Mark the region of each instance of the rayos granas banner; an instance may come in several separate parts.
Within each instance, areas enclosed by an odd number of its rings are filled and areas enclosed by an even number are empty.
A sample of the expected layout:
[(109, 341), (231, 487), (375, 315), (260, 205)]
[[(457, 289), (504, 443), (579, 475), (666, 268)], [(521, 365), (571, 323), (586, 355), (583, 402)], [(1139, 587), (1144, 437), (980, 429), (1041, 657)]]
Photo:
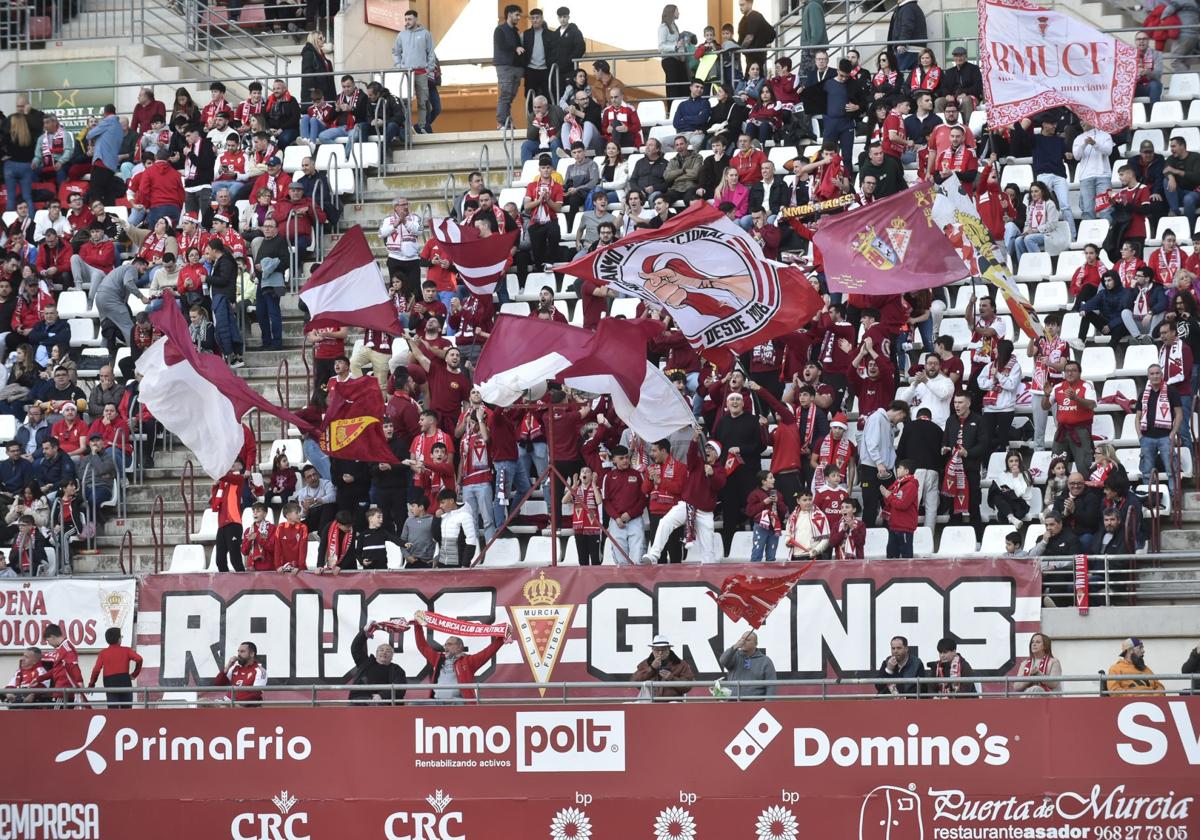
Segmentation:
[(186, 709), (4, 713), (0, 718), (9, 770), (0, 798), (0, 836), (9, 840), (141, 840), (705, 840), (935, 840), (1001, 838), (1089, 838), (1095, 840), (1185, 840), (1197, 836), (1196, 781), (1200, 776), (1200, 698), (1059, 698), (962, 700), (813, 700), (557, 706)]
[[(349, 649), (357, 631), (371, 621), (410, 617), (419, 609), (459, 618), (512, 624), (514, 641), (502, 648), (493, 667), (479, 672), (480, 679), (495, 682), (626, 681), (645, 657), (654, 634), (665, 634), (701, 680), (723, 674), (717, 659), (748, 627), (725, 618), (710, 596), (731, 573), (781, 574), (787, 567), (767, 563), (638, 567), (571, 567), (452, 572), (381, 572), (332, 575), (296, 574), (158, 575), (145, 579), (139, 593), (138, 645), (153, 681), (168, 685), (205, 685), (244, 641), (255, 642), (272, 684), (341, 683), (354, 668)], [(869, 677), (887, 656), (891, 636), (905, 635), (923, 660), (935, 659), (938, 639), (954, 635), (965, 658), (980, 675), (1007, 674), (1026, 653), (1029, 635), (1040, 627), (1041, 581), (1036, 560), (986, 560), (817, 562), (759, 630), (759, 644), (773, 660), (780, 678)], [(412, 629), (401, 637), (396, 659), (413, 683), (428, 681), (428, 665), (416, 649)], [(475, 639), (473, 649), (484, 647), (486, 640)]]

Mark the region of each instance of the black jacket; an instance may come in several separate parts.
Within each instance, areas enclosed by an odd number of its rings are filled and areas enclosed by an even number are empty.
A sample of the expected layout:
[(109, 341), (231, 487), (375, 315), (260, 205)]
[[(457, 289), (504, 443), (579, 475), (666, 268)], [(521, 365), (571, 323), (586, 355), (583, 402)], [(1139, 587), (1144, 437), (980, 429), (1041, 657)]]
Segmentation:
[[(940, 683), (928, 687), (934, 696), (978, 698), (978, 694), (975, 683), (959, 682), (952, 683)], [(940, 677), (945, 678), (950, 676), (948, 667), (943, 674), (938, 672), (940, 661), (936, 660), (928, 663), (927, 670), (930, 677)], [(970, 678), (974, 676), (973, 670), (965, 658), (960, 655), (960, 678)]]
[(554, 63), (560, 64), (560, 77), (563, 72), (562, 67), (570, 68), (573, 59), (581, 58), (586, 53), (586, 45), (585, 40), (578, 26), (573, 22), (556, 30), (552, 56)]
[(232, 301), (235, 295), (238, 275), (238, 268), (236, 260), (226, 251), (216, 262), (208, 279), (209, 289), (214, 294), (223, 294)]
[(651, 162), (648, 157), (643, 157), (634, 167), (629, 179), (628, 185), (630, 189), (636, 188), (647, 194), (654, 192), (666, 191), (667, 187), (664, 176), (667, 164), (665, 157), (661, 156), (655, 161)]
[(271, 109), (266, 113), (266, 120), (268, 128), (282, 130), (298, 130), (301, 116), (301, 110), (298, 102), (294, 97), (290, 96), (285, 99), (273, 100)]
[(749, 191), (749, 207), (752, 211), (756, 207), (762, 206), (769, 215), (777, 214), (781, 208), (786, 207), (790, 196), (790, 189), (778, 172), (767, 195), (763, 182), (759, 181), (752, 184)]
[(967, 94), (973, 96), (978, 100), (983, 101), (983, 83), (980, 69), (975, 65), (966, 61), (961, 67), (951, 64), (943, 70), (939, 86), (936, 92), (937, 96), (943, 96)]
[(332, 102), (336, 99), (337, 93), (331, 64), (327, 64), (312, 44), (305, 44), (301, 54), (302, 88), (301, 99), (306, 103), (311, 101), (309, 91), (315, 87), (321, 89), (327, 102)]
[[(373, 106), (364, 90), (360, 89), (354, 108), (353, 114), (356, 126), (365, 126), (364, 132), (370, 132), (370, 122), (373, 118)], [(346, 126), (350, 112), (336, 111), (336, 97), (334, 116), (336, 126)]]
[[(547, 69), (552, 65), (556, 63), (555, 59), (558, 37), (557, 33), (543, 25), (542, 32), (544, 54)], [(533, 53), (534, 31), (530, 26), (522, 34), (521, 39), (525, 53), (522, 57), (526, 66)]]
[(523, 46), (521, 33), (506, 23), (502, 23), (495, 28), (493, 35), (493, 65), (523, 67), (526, 62), (526, 55), (519, 55), (515, 52), (518, 47)]
[(212, 145), (207, 137), (201, 137), (198, 151), (191, 147), (187, 147), (184, 158), (194, 166), (194, 175), (190, 178), (185, 177), (185, 187), (191, 187), (211, 184), (215, 170), (216, 156)]
[[(1190, 651), (1187, 659), (1181, 668), (1181, 673), (1200, 675), (1200, 645)], [(1200, 676), (1197, 676), (1192, 678), (1192, 694), (1200, 694)]]
[[(351, 685), (396, 685), (407, 686), (407, 675), (403, 668), (394, 661), (385, 666), (380, 664), (374, 655), (367, 652), (367, 636), (361, 629), (352, 642), (351, 653), (356, 666), (351, 679)], [(393, 702), (391, 694), (380, 693), (380, 700), (372, 702), (374, 694), (367, 691), (351, 691), (348, 698), (352, 701), (358, 701), (362, 705), (391, 705), (404, 702), (405, 689), (395, 689)]]
[(708, 157), (703, 161), (697, 186), (704, 188), (706, 197), (711, 198), (715, 191), (724, 170), (730, 165), (731, 158), (727, 151), (725, 156), (719, 159), (714, 155)]
[[(880, 664), (877, 674), (877, 678), (883, 680), (912, 679), (922, 678), (927, 676), (924, 664), (910, 651), (907, 661), (896, 674), (889, 674), (886, 669), (887, 660)], [(894, 683), (882, 682), (876, 684), (877, 694), (892, 694), (891, 688), (894, 684), (897, 694), (907, 696), (919, 697), (922, 693), (923, 687), (917, 682), (898, 682)]]
[(356, 532), (355, 539), (357, 554), (360, 566), (365, 569), (382, 570), (387, 570), (386, 542), (390, 542), (397, 545), (401, 545), (400, 536), (383, 527), (376, 529), (363, 529)]
[[(897, 42), (905, 45), (910, 48), (926, 46), (927, 35), (927, 24), (925, 15), (917, 2), (914, 0), (897, 6), (890, 21), (887, 38), (888, 42)], [(894, 52), (894, 48), (889, 46), (889, 53)]]
[(897, 449), (897, 460), (913, 460), (917, 469), (929, 469), (940, 473), (946, 460), (941, 453), (943, 442), (943, 429), (930, 420), (919, 419), (905, 424)]
[(1046, 557), (1071, 557), (1081, 553), (1081, 547), (1077, 537), (1071, 530), (1065, 526), (1057, 537), (1045, 537), (1046, 547), (1041, 556)]
[[(963, 427), (963, 446), (966, 451), (964, 464), (970, 476), (970, 468), (974, 467), (976, 473), (990, 452), (982, 416), (971, 412), (967, 418)], [(942, 446), (954, 448), (957, 444), (961, 421), (956, 413), (951, 413), (946, 425)]]
[(1067, 514), (1065, 510), (1066, 500), (1070, 493), (1070, 489), (1062, 491), (1054, 501), (1054, 510), (1064, 516), (1064, 529), (1068, 528), (1077, 536), (1093, 533), (1102, 528), (1102, 493), (1098, 489), (1089, 487), (1080, 496), (1075, 498), (1073, 514)]
[(877, 167), (868, 159), (864, 160), (859, 168), (859, 186), (866, 175), (872, 175), (876, 177), (877, 185), (875, 194), (878, 199), (892, 195), (907, 189), (903, 167), (899, 160), (889, 155), (884, 155), (882, 163)]

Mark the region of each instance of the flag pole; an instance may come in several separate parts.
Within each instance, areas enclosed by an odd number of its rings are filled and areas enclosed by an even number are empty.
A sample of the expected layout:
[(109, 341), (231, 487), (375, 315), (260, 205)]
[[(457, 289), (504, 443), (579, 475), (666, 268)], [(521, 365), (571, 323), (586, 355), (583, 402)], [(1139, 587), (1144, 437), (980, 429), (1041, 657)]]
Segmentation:
[(555, 427), (554, 416), (554, 405), (552, 402), (547, 413), (547, 445), (548, 449), (549, 495), (551, 542), (551, 566), (556, 568), (558, 560), (558, 520), (561, 504), (556, 501), (555, 486), (558, 471), (554, 462), (554, 431)]

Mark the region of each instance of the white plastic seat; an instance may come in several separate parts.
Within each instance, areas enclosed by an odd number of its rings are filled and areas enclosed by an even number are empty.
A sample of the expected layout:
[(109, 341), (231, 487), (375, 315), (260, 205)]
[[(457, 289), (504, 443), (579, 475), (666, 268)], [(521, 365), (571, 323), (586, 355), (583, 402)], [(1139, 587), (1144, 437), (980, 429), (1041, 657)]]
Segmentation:
[(1085, 347), (1080, 362), (1083, 379), (1103, 381), (1109, 376), (1114, 374), (1116, 367), (1114, 350), (1110, 347)]
[[(966, 310), (971, 294), (975, 291), (973, 287), (967, 283), (958, 287), (953, 296), (954, 304), (945, 311), (944, 315), (947, 317), (961, 317), (965, 315)], [(950, 291), (954, 291), (953, 286)]]
[(1041, 536), (1045, 533), (1045, 527), (1041, 522), (1030, 524), (1026, 531), (1024, 544), (1023, 548), (1027, 551), (1033, 547)]
[(1152, 104), (1148, 120), (1145, 124), (1147, 128), (1171, 128), (1185, 121), (1183, 103), (1176, 100), (1163, 100)]
[(1141, 480), (1140, 461), (1140, 449), (1130, 448), (1116, 449), (1117, 458), (1118, 462), (1124, 467), (1128, 476), (1131, 481)]
[(970, 526), (946, 526), (942, 530), (936, 555), (942, 557), (963, 557), (972, 554), (976, 551), (976, 540), (974, 528)]
[(1070, 246), (1074, 249), (1081, 249), (1090, 244), (1098, 247), (1102, 245), (1108, 235), (1111, 223), (1105, 219), (1086, 219), (1078, 221), (1076, 237)]
[[(1140, 398), (1140, 391), (1133, 380), (1129, 378), (1110, 378), (1104, 384), (1100, 395), (1102, 399), (1117, 394), (1121, 394), (1132, 401)], [(1129, 351), (1138, 346), (1134, 345), (1126, 349), (1126, 361), (1129, 361)], [(1145, 375), (1145, 367), (1139, 375)], [(1154, 359), (1157, 361), (1157, 354)], [(1148, 348), (1153, 351), (1153, 347)]]
[(301, 170), (303, 159), (310, 156), (311, 152), (307, 146), (302, 144), (292, 144), (285, 148), (282, 163), (283, 171), (290, 174)]
[(934, 540), (932, 530), (929, 526), (921, 526), (914, 532), (913, 547), (914, 557), (931, 557), (934, 553)]
[(1115, 425), (1113, 416), (1109, 414), (1097, 414), (1093, 416), (1092, 431), (1092, 435), (1094, 439), (1098, 439), (1105, 442), (1111, 442), (1116, 438)]
[(330, 186), (332, 192), (339, 195), (343, 195), (354, 192), (356, 187), (355, 176), (354, 171), (347, 167), (340, 167), (337, 169), (331, 169), (326, 173)]
[[(672, 125), (667, 124), (651, 127), (648, 132), (648, 138), (652, 138), (660, 141), (664, 148), (670, 146), (673, 141), (673, 138), (679, 134)], [(665, 153), (664, 157), (669, 156)]]
[(1186, 145), (1189, 150), (1200, 148), (1200, 127), (1194, 124), (1190, 125), (1183, 125), (1173, 128), (1170, 132), (1171, 137), (1180, 137), (1185, 141)]
[(208, 567), (208, 559), (203, 545), (187, 544), (179, 544), (174, 547), (169, 565), (166, 572), (170, 574), (203, 573)]
[(319, 543), (315, 540), (310, 540), (306, 545), (306, 567), (311, 570), (317, 568), (317, 562), (319, 554)]
[(513, 187), (522, 187), (536, 180), (539, 176), (539, 169), (538, 158), (534, 157), (523, 164), (519, 178), (513, 181)]
[(1013, 530), (1012, 526), (1007, 524), (986, 525), (981, 542), (979, 553), (983, 555), (995, 555), (1004, 554), (1006, 550), (1005, 541), (1007, 534)]
[(97, 335), (97, 322), (89, 318), (71, 318), (68, 322), (70, 333), (70, 347), (93, 347), (100, 346), (102, 341)]
[(888, 538), (888, 533), (886, 528), (868, 528), (866, 532), (864, 548), (864, 557), (867, 559), (878, 559), (885, 558)]
[(208, 510), (203, 510), (201, 516), (199, 525), (197, 531), (189, 536), (190, 541), (194, 543), (198, 542), (201, 543), (213, 542), (216, 540), (218, 528), (218, 515), (216, 511)]
[(12, 440), (15, 435), (18, 426), (16, 418), (12, 415), (7, 413), (0, 416), (0, 440), (7, 441)]
[(87, 299), (87, 292), (71, 289), (62, 291), (58, 301), (58, 312), (60, 319), (70, 320), (76, 318), (86, 318), (93, 319), (99, 316), (97, 311), (89, 307)]
[(1044, 252), (1028, 252), (1021, 255), (1016, 272), (1016, 279), (1028, 282), (1036, 282), (1050, 276), (1053, 271), (1051, 256)]
[(521, 565), (521, 551), (519, 541), (514, 538), (498, 538), (487, 551), (480, 565), (485, 568), (508, 568)]
[(943, 319), (941, 326), (941, 335), (949, 336), (954, 339), (954, 346), (957, 348), (964, 348), (970, 343), (971, 337), (971, 331), (964, 318), (950, 318), (948, 317)]
[(525, 193), (524, 187), (508, 187), (501, 190), (497, 201), (501, 208), (510, 203), (515, 203), (520, 209)]
[[(1134, 131), (1132, 138), (1129, 144), (1129, 155), (1134, 154), (1139, 149), (1142, 142), (1148, 140), (1153, 144), (1156, 151), (1166, 153), (1166, 142), (1161, 129), (1153, 128), (1147, 128)], [(1140, 123), (1134, 123), (1135, 126)]]
[[(734, 535), (732, 540), (728, 558), (731, 561), (744, 562), (749, 561), (751, 554), (753, 540), (753, 536), (752, 532), (746, 531), (738, 531)], [(780, 538), (781, 545), (786, 541)]]
[(530, 311), (529, 303), (521, 302), (510, 302), (501, 305), (500, 310), (501, 314), (510, 314), (529, 317)]
[(1186, 217), (1172, 217), (1168, 216), (1160, 219), (1155, 227), (1153, 238), (1146, 240), (1146, 246), (1156, 248), (1161, 246), (1163, 237), (1168, 230), (1174, 232), (1178, 243), (1183, 244), (1191, 242), (1191, 234)]
[(1013, 164), (1004, 168), (1002, 177), (1005, 185), (1012, 183), (1016, 184), (1022, 193), (1026, 192), (1033, 181), (1034, 180), (1032, 166), (1025, 164)]
[[(1140, 444), (1140, 434), (1135, 413), (1130, 413), (1123, 416), (1123, 420), (1120, 434), (1111, 441), (1115, 446), (1134, 446)], [(1096, 419), (1108, 415), (1096, 415)]]
[(652, 99), (638, 102), (636, 106), (636, 110), (639, 120), (643, 127), (652, 127), (661, 125), (667, 122), (667, 114), (664, 108), (661, 100)]
[(1082, 251), (1067, 250), (1058, 255), (1054, 271), (1049, 279), (1069, 281), (1073, 276), (1076, 270), (1084, 264), (1085, 258)]
[[(1144, 345), (1131, 345), (1127, 346), (1124, 359), (1121, 367), (1111, 372), (1111, 375), (1129, 377), (1144, 377), (1149, 365), (1159, 363), (1159, 352), (1157, 346), (1150, 344)], [(1140, 398), (1140, 391), (1135, 391), (1136, 398)]]
[(1045, 280), (1036, 285), (1033, 302), (1035, 311), (1039, 313), (1048, 313), (1058, 311), (1069, 306), (1068, 289), (1067, 282), (1053, 280)]

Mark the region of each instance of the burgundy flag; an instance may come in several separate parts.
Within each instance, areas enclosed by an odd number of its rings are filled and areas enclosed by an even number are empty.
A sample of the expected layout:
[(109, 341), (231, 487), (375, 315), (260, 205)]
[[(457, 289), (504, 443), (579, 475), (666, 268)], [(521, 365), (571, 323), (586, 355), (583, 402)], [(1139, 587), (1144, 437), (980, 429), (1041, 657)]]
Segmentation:
[(150, 314), (151, 324), (164, 335), (151, 345), (138, 360), (136, 368), (143, 377), (139, 390), (140, 400), (160, 422), (194, 452), (205, 472), (215, 479), (227, 473), (244, 446), (245, 438), (241, 420), (253, 407), (293, 424), (304, 432), (312, 431), (312, 425), (291, 412), (272, 403), (232, 372), (219, 356), (199, 353), (195, 348), (173, 292), (164, 292), (164, 306)]
[(832, 292), (871, 294), (895, 294), (945, 285), (968, 276), (963, 261), (931, 217), (936, 189), (927, 181), (913, 187), (845, 214), (824, 219), (813, 238), (823, 257), (828, 288)]
[(451, 219), (445, 219), (433, 226), (433, 233), (463, 281), (474, 294), (491, 295), (495, 290), (497, 283), (503, 281), (510, 258), (511, 250), (516, 243), (520, 230), (497, 233), (485, 238), (480, 236), (474, 225), (464, 226)]
[(602, 319), (596, 332), (558, 322), (501, 314), (484, 348), (474, 374), (485, 402), (506, 406), (518, 400), (526, 389), (552, 379), (590, 393), (610, 394), (616, 414), (644, 440), (656, 441), (695, 422), (690, 408), (661, 370), (646, 360), (647, 341), (663, 329), (662, 323), (641, 319)]
[(713, 206), (697, 202), (658, 229), (648, 229), (625, 237), (554, 270), (606, 284), (624, 295), (666, 310), (692, 345), (702, 351), (723, 348), (738, 354), (806, 325), (823, 304), (802, 270), (766, 259), (757, 241)]
[(402, 335), (403, 328), (398, 319), (383, 276), (360, 226), (356, 225), (343, 235), (301, 289), (299, 295), (309, 311), (310, 319), (305, 326), (305, 332), (320, 328), (357, 327), (377, 330), (394, 335)]
[(744, 619), (757, 630), (762, 625), (778, 603), (785, 598), (798, 581), (812, 565), (814, 561), (810, 561), (797, 570), (777, 577), (766, 577), (758, 575), (737, 574), (725, 579), (719, 595), (709, 592), (709, 596), (715, 600), (724, 614), (734, 621)]
[(330, 391), (320, 438), (320, 450), (333, 457), (349, 460), (376, 463), (399, 463), (390, 448), (382, 430), (381, 419), (384, 412), (384, 405), (377, 380), (373, 377), (360, 376), (336, 384)]

